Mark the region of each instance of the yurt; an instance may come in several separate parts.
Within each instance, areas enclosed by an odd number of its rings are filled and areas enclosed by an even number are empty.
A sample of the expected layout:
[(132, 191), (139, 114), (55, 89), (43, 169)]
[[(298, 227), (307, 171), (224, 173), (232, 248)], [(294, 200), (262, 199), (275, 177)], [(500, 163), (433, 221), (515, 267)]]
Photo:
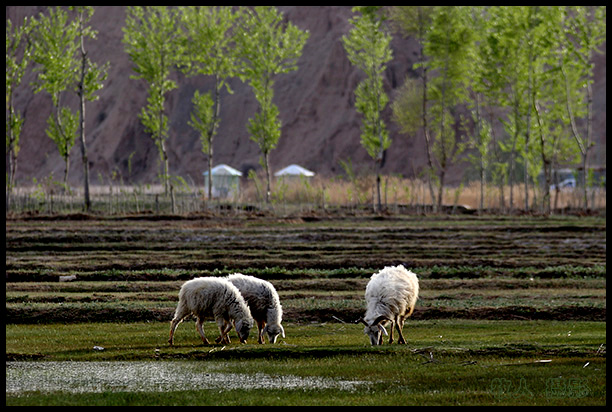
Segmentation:
[(303, 167), (296, 164), (292, 164), (279, 171), (274, 174), (277, 177), (294, 177), (298, 178), (302, 176), (309, 178), (315, 175), (315, 173)]
[[(230, 198), (238, 195), (240, 188), (240, 179), (243, 173), (225, 164), (221, 164), (211, 169), (212, 181), (212, 189), (211, 194), (213, 198)], [(208, 195), (208, 171), (203, 172), (205, 185), (205, 194)]]

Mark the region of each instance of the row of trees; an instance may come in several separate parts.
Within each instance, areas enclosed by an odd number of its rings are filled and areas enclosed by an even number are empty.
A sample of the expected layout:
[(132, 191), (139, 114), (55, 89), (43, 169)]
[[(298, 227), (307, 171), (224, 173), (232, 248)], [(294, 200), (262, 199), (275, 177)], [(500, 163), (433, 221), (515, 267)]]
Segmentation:
[[(550, 191), (554, 169), (562, 165), (582, 164), (583, 205), (588, 208), (587, 182), (589, 151), (593, 147), (592, 118), (594, 57), (606, 38), (606, 6), (401, 6), (390, 9), (391, 25), (404, 35), (417, 37), (421, 46), (416, 78), (407, 78), (392, 107), (394, 119), (405, 133), (414, 136), (419, 129), (425, 135), (429, 170), (428, 180), (432, 199), (436, 190), (439, 205), (448, 167), (467, 149), (472, 149), (468, 157), (479, 172), (482, 187), (489, 178), (502, 187), (510, 184), (509, 207), (514, 208), (513, 192), (515, 169), (523, 164), (525, 210), (529, 209), (528, 180), (537, 185), (537, 177), (542, 171), (545, 179), (542, 209), (550, 212)], [(503, 135), (495, 134), (499, 122), (502, 126)], [(484, 196), (481, 189), (481, 208)]]
[[(16, 171), (20, 142), (20, 135), (24, 119), (22, 114), (14, 108), (13, 99), (15, 91), (20, 85), (29, 65), (33, 63), (37, 76), (33, 86), (35, 94), (44, 91), (51, 95), (53, 106), (52, 113), (48, 119), (46, 133), (56, 144), (65, 163), (64, 184), (66, 188), (69, 169), (69, 156), (78, 133), (84, 172), (84, 209), (89, 210), (91, 204), (89, 193), (89, 173), (85, 133), (85, 102), (98, 99), (96, 92), (101, 89), (107, 75), (108, 63), (102, 66), (95, 63), (90, 59), (84, 45), (85, 38), (96, 38), (97, 33), (89, 24), (94, 11), (92, 6), (73, 6), (69, 8), (74, 14), (74, 19), (69, 17), (68, 12), (58, 7), (51, 10), (48, 15), (40, 14), (37, 18), (25, 19), (21, 26), (14, 28), (9, 18), (6, 23), (6, 94), (7, 110), (6, 133), (6, 152), (9, 160), (6, 201), (8, 211)], [(79, 99), (79, 107), (76, 112), (65, 104), (66, 93), (75, 91)]]
[[(252, 139), (260, 146), (267, 182), (266, 201), (270, 195), (269, 153), (278, 145), (281, 127), (278, 107), (272, 102), (275, 76), (297, 69), (297, 63), (309, 34), (287, 21), (275, 7), (235, 8), (231, 6), (188, 6), (178, 7), (156, 6), (135, 6), (127, 8), (123, 42), (134, 65), (135, 79), (143, 79), (149, 86), (147, 103), (138, 116), (158, 148), (162, 166), (161, 174), (167, 196), (170, 186), (168, 159), (166, 144), (169, 128), (165, 107), (166, 94), (177, 87), (172, 75), (179, 69), (190, 76), (201, 75), (213, 76), (215, 83), (212, 93), (195, 92), (193, 98), (194, 109), (189, 124), (200, 133), (203, 153), (208, 157), (209, 180), (211, 174), (213, 140), (221, 118), (220, 95), (224, 89), (232, 93), (227, 80), (235, 76), (250, 85), (259, 104), (258, 110), (247, 126)], [(34, 86), (34, 92), (45, 90), (52, 96), (54, 108), (48, 122), (47, 134), (56, 144), (65, 164), (64, 184), (67, 188), (69, 155), (79, 128), (85, 176), (84, 210), (90, 210), (89, 184), (85, 137), (85, 102), (96, 98), (95, 92), (103, 86), (108, 65), (100, 67), (89, 60), (82, 40), (86, 37), (95, 38), (96, 32), (88, 25), (93, 12), (93, 7), (70, 8), (74, 11), (72, 20), (66, 9), (57, 7), (26, 21), (16, 29), (7, 19), (7, 154), (11, 163), (7, 180), (7, 207), (13, 185), (19, 148), (19, 137), (23, 119), (13, 106), (13, 93), (20, 83), (29, 64), (33, 63), (37, 76)], [(63, 95), (75, 88), (81, 100), (79, 115), (63, 104)], [(209, 199), (212, 185), (209, 181)]]
[(250, 85), (259, 104), (257, 113), (249, 120), (248, 129), (252, 140), (259, 145), (267, 180), (266, 201), (270, 198), (270, 180), (269, 153), (277, 146), (281, 131), (278, 107), (272, 102), (275, 75), (297, 70), (297, 62), (308, 37), (308, 33), (283, 20), (283, 15), (273, 6), (235, 9), (231, 6), (186, 6), (174, 8), (164, 6), (128, 7), (124, 38), (126, 50), (135, 64), (136, 77), (145, 79), (149, 85), (148, 105), (141, 111), (141, 120), (156, 141), (164, 167), (163, 176), (166, 193), (168, 192), (168, 160), (165, 144), (168, 134), (167, 118), (164, 112), (165, 93), (178, 86), (170, 78), (172, 70), (179, 69), (190, 75), (210, 75), (215, 79), (213, 92), (201, 94), (196, 90), (193, 98), (194, 110), (189, 123), (200, 133), (203, 150), (208, 160), (208, 195), (210, 199), (212, 190), (211, 173), (213, 140), (220, 121), (220, 94), (224, 88), (231, 93), (227, 80), (235, 76)]
[[(592, 106), (593, 56), (605, 40), (605, 6), (397, 6), (393, 7), (361, 6), (353, 8), (352, 29), (342, 40), (348, 59), (366, 75), (355, 91), (355, 109), (362, 115), (361, 142), (376, 164), (378, 204), (380, 208), (380, 175), (386, 153), (392, 142), (381, 114), (389, 102), (382, 79), (388, 62), (394, 57), (390, 47), (393, 31), (417, 39), (420, 45), (418, 60), (414, 67), (417, 77), (408, 77), (391, 104), (393, 119), (411, 139), (422, 134), (426, 142), (428, 166), (426, 176), (431, 197), (440, 207), (447, 171), (465, 153), (479, 172), (482, 188), (488, 180), (510, 188), (509, 207), (514, 207), (515, 169), (523, 167), (526, 210), (529, 206), (527, 187), (543, 170), (546, 180), (543, 204), (547, 211), (551, 205), (549, 189), (555, 166), (574, 163), (581, 157), (585, 180), (592, 140)], [(281, 127), (278, 108), (273, 102), (275, 76), (295, 69), (309, 34), (286, 21), (275, 7), (197, 6), (193, 7), (139, 6), (127, 8), (123, 43), (134, 64), (134, 78), (143, 79), (149, 86), (148, 100), (139, 117), (159, 148), (165, 192), (169, 191), (167, 143), (169, 125), (164, 106), (167, 93), (177, 87), (173, 75), (178, 69), (190, 76), (205, 75), (215, 78), (212, 92), (194, 94), (190, 125), (199, 132), (211, 177), (213, 139), (221, 119), (220, 95), (224, 92), (232, 93), (227, 79), (237, 77), (250, 85), (260, 106), (247, 125), (250, 136), (260, 147), (267, 182), (266, 199), (270, 196), (269, 152), (277, 146)], [(89, 25), (93, 7), (73, 7), (72, 16), (59, 7), (15, 27), (7, 20), (7, 155), (10, 162), (7, 183), (7, 203), (14, 180), (22, 118), (12, 105), (12, 95), (31, 61), (37, 74), (35, 92), (46, 90), (52, 97), (54, 107), (46, 133), (56, 142), (68, 169), (68, 156), (79, 128), (85, 178), (85, 209), (90, 208), (85, 137), (85, 101), (94, 100), (105, 79), (108, 65), (99, 66), (90, 61), (84, 46), (84, 38), (95, 38), (95, 31)], [(81, 102), (78, 114), (63, 105), (63, 94), (75, 89)], [(589, 207), (584, 180), (584, 208)]]

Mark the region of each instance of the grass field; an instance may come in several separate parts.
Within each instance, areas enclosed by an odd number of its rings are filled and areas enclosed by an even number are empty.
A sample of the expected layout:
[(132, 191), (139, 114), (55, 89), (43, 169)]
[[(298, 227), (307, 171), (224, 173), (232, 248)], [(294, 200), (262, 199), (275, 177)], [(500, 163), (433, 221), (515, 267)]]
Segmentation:
[[(554, 217), (342, 216), (308, 215), (280, 218), (246, 214), (227, 217), (221, 215), (96, 217), (80, 215), (49, 218), (8, 219), (6, 225), (6, 319), (7, 405), (171, 405), (178, 404), (251, 405), (388, 404), (427, 405), (602, 405), (606, 403), (606, 232), (605, 217)], [(275, 345), (258, 345), (252, 336), (247, 345), (202, 345), (191, 320), (178, 327), (174, 348), (167, 345), (169, 325), (181, 283), (196, 276), (223, 276), (236, 271), (270, 280), (280, 293), (287, 337)], [(421, 292), (416, 311), (403, 330), (409, 344), (371, 347), (361, 327), (353, 323), (364, 311), (363, 293), (370, 275), (382, 267), (402, 263), (419, 275)], [(210, 338), (218, 335), (213, 322), (206, 323), (205, 330)], [(112, 376), (101, 383), (95, 377)], [(77, 278), (63, 283), (64, 275)]]

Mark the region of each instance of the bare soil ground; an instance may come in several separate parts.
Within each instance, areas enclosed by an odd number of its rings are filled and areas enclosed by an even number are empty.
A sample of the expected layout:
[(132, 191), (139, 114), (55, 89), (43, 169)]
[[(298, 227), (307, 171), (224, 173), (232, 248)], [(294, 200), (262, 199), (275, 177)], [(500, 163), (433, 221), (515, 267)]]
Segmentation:
[[(605, 320), (606, 236), (605, 217), (573, 217), (547, 218), (528, 216), (495, 217), (463, 216), (350, 215), (334, 216), (306, 214), (281, 218), (253, 213), (238, 214), (203, 214), (184, 216), (160, 216), (140, 215), (108, 218), (81, 214), (57, 217), (19, 217), (6, 219), (6, 275), (7, 319), (8, 323), (165, 320), (171, 319), (181, 282), (197, 276), (219, 276), (239, 272), (270, 280), (280, 292), (286, 319), (290, 321), (352, 321), (364, 312), (363, 291), (370, 275), (385, 266), (403, 264), (419, 275), (422, 293), (414, 318)], [(66, 276), (74, 277), (72, 282), (62, 282)]]

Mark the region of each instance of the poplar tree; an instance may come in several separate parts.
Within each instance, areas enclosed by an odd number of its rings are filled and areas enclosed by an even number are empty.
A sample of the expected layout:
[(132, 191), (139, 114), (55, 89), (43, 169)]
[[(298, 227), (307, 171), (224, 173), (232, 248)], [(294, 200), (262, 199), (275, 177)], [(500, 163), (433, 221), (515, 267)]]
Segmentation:
[(64, 179), (64, 190), (68, 189), (67, 179), (70, 165), (69, 156), (75, 141), (78, 124), (78, 114), (68, 107), (63, 105), (62, 98), (66, 90), (74, 84), (78, 63), (75, 57), (78, 46), (76, 40), (78, 32), (78, 28), (74, 21), (69, 21), (68, 13), (58, 6), (50, 10), (49, 16), (40, 13), (35, 33), (34, 60), (38, 65), (36, 69), (38, 74), (35, 93), (45, 90), (51, 95), (53, 106), (52, 114), (48, 119), (46, 133), (54, 141), (65, 164)]
[(192, 100), (194, 107), (189, 124), (200, 133), (200, 139), (203, 153), (207, 156), (208, 180), (208, 199), (212, 197), (213, 140), (216, 134), (221, 119), (220, 114), (221, 106), (220, 101), (221, 91), (225, 87), (229, 94), (233, 93), (226, 80), (236, 75), (236, 49), (233, 30), (238, 14), (232, 11), (232, 6), (186, 6), (180, 8), (181, 21), (184, 28), (186, 39), (186, 51), (183, 63), (184, 69), (189, 75), (208, 75), (214, 77), (213, 98), (210, 92), (204, 93), (195, 92)]
[(91, 60), (85, 48), (85, 38), (95, 39), (98, 32), (88, 25), (94, 11), (93, 6), (72, 6), (77, 14), (77, 32), (78, 52), (76, 58), (80, 63), (76, 73), (77, 83), (77, 92), (80, 102), (80, 107), (79, 132), (81, 155), (84, 175), (83, 179), (84, 191), (84, 207), (85, 211), (89, 211), (91, 207), (91, 203), (89, 185), (89, 163), (87, 153), (85, 128), (86, 122), (86, 101), (95, 101), (100, 97), (95, 93), (103, 87), (103, 83), (107, 77), (107, 71), (110, 63), (100, 66)]
[(240, 25), (241, 29), (237, 37), (237, 41), (240, 48), (240, 76), (242, 80), (249, 83), (259, 104), (258, 110), (254, 117), (249, 120), (248, 129), (252, 140), (257, 143), (262, 154), (261, 162), (265, 171), (267, 184), (266, 193), (266, 202), (270, 202), (271, 184), (269, 157), (270, 153), (277, 145), (281, 135), (281, 125), (278, 108), (273, 102), (275, 75), (297, 70), (297, 63), (309, 35), (308, 31), (303, 31), (291, 23), (284, 21), (283, 16), (274, 6), (258, 6), (252, 9), (244, 9)]
[(381, 171), (384, 161), (385, 152), (392, 143), (381, 115), (389, 100), (384, 90), (382, 76), (386, 67), (386, 63), (392, 59), (392, 52), (390, 47), (391, 37), (383, 28), (382, 18), (377, 14), (378, 7), (359, 6), (353, 8), (353, 11), (361, 13), (350, 20), (353, 27), (348, 36), (343, 36), (342, 40), (350, 62), (364, 72), (367, 77), (358, 86), (355, 92), (355, 108), (362, 115), (361, 138), (362, 145), (376, 164), (377, 204), (379, 212), (382, 207), (381, 203), (380, 178)]
[(31, 61), (32, 55), (32, 43), (29, 37), (33, 27), (33, 21), (25, 18), (20, 26), (14, 27), (11, 20), (7, 18), (6, 25), (6, 86), (5, 90), (6, 96), (6, 153), (8, 157), (8, 174), (6, 184), (6, 205), (7, 211), (9, 210), (12, 191), (15, 184), (15, 177), (20, 146), (20, 137), (24, 119), (20, 112), (15, 110), (13, 98), (15, 91), (20, 85), (26, 70)]
[(390, 9), (390, 14), (392, 26), (405, 36), (415, 38), (419, 44), (419, 50), (417, 61), (412, 68), (418, 72), (418, 79), (407, 76), (404, 83), (392, 104), (394, 122), (399, 125), (402, 132), (408, 135), (412, 135), (418, 130), (422, 130), (425, 138), (425, 144), (428, 168), (427, 181), (430, 194), (433, 204), (435, 196), (432, 180), (432, 175), (434, 171), (434, 161), (432, 151), (432, 143), (429, 116), (429, 92), (430, 76), (426, 63), (427, 58), (425, 54), (424, 45), (425, 38), (431, 26), (432, 15), (434, 10), (433, 6), (395, 6)]
[[(584, 211), (588, 210), (587, 181), (587, 173), (589, 162), (589, 153), (593, 146), (592, 126), (593, 122), (593, 94), (592, 85), (594, 81), (594, 56), (602, 52), (600, 48), (606, 39), (606, 6), (566, 6), (566, 23), (563, 29), (563, 33), (565, 37), (565, 48), (560, 51), (560, 62), (565, 90), (565, 102), (567, 117), (571, 127), (571, 132), (580, 153), (583, 172), (582, 176), (583, 202)], [(584, 126), (580, 128), (578, 119), (585, 117)]]
[(437, 207), (441, 207), (446, 174), (449, 168), (458, 158), (465, 148), (457, 131), (457, 118), (454, 114), (455, 107), (468, 101), (469, 72), (474, 39), (469, 17), (470, 9), (466, 6), (436, 6), (432, 20), (432, 26), (425, 40), (425, 52), (429, 57), (427, 64), (429, 71), (437, 74), (431, 78), (430, 99), (431, 106), (429, 111), (432, 117), (432, 152), (437, 173), (438, 194)]
[[(85, 102), (99, 99), (96, 92), (102, 89), (109, 63), (102, 66), (92, 62), (85, 49), (84, 40), (88, 38), (95, 39), (97, 32), (88, 25), (94, 11), (92, 6), (76, 6), (70, 8), (76, 10), (76, 19), (70, 20), (67, 12), (59, 7), (52, 9), (48, 16), (41, 13), (38, 19), (34, 37), (34, 60), (37, 64), (38, 77), (36, 82), (35, 93), (45, 89), (51, 95), (54, 109), (47, 122), (48, 126), (46, 132), (57, 145), (60, 155), (65, 160), (64, 189), (68, 188), (67, 179), (70, 165), (69, 158), (78, 130), (80, 135), (81, 156), (84, 169), (84, 210), (89, 211), (91, 204), (89, 193), (89, 170), (87, 157), (85, 131)], [(66, 92), (76, 89), (80, 102), (79, 108), (75, 111), (64, 105), (62, 99)]]
[(123, 40), (126, 50), (134, 64), (133, 70), (137, 73), (131, 78), (138, 79), (143, 79), (149, 84), (149, 93), (146, 106), (142, 110), (139, 116), (147, 132), (151, 134), (158, 149), (162, 165), (162, 179), (164, 186), (165, 195), (169, 195), (169, 165), (166, 144), (168, 137), (168, 121), (164, 107), (166, 94), (177, 87), (176, 81), (170, 79), (172, 72), (181, 62), (184, 44), (176, 9), (165, 6), (130, 6), (127, 10), (126, 22)]

